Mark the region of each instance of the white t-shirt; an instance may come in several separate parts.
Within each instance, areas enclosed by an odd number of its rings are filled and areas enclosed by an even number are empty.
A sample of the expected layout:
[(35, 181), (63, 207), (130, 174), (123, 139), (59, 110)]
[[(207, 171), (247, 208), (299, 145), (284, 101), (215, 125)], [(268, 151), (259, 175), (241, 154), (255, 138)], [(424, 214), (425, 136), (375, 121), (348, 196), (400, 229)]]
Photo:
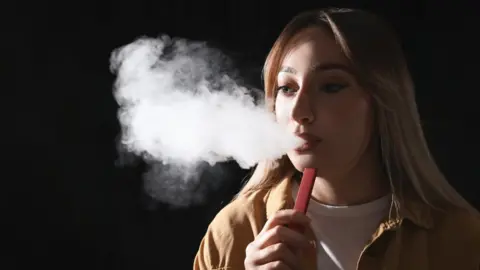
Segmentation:
[[(325, 205), (313, 200), (310, 201), (307, 214), (312, 220), (311, 225), (317, 239), (317, 269), (328, 270), (355, 270), (357, 266), (357, 262), (361, 252), (372, 236), (378, 227), (382, 219), (388, 214), (391, 196), (387, 195), (374, 201), (360, 205), (346, 206), (335, 206)], [(294, 185), (293, 193), (294, 199), (296, 197), (298, 186)]]

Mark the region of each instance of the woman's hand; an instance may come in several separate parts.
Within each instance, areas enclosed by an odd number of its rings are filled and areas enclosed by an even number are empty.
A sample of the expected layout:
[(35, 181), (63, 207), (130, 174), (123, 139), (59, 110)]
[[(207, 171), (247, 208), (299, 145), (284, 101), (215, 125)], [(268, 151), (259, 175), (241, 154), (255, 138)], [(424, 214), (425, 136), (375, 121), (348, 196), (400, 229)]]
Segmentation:
[(244, 264), (246, 270), (261, 269), (271, 269), (294, 270), (300, 269), (299, 253), (303, 249), (310, 248), (309, 240), (302, 234), (285, 226), (294, 223), (303, 226), (308, 226), (310, 219), (302, 213), (291, 209), (278, 211), (272, 218), (268, 220), (262, 230), (252, 243), (249, 244), (246, 249), (246, 258)]

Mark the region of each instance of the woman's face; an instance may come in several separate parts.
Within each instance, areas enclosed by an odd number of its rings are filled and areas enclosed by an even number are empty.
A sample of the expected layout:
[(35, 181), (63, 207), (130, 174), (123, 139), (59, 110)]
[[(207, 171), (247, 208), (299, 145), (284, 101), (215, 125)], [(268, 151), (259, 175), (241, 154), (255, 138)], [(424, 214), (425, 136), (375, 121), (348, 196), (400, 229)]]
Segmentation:
[(342, 52), (340, 47), (332, 37), (321, 28), (309, 28), (304, 30), (295, 38), (296, 43), (289, 51), (281, 64), (281, 68), (277, 78), (278, 91), (275, 104), (275, 110), (277, 121), (284, 123), (292, 133), (298, 134), (306, 143), (303, 147), (286, 153), (297, 170), (302, 171), (307, 167), (317, 167), (319, 177), (332, 177), (347, 173), (355, 166), (369, 144), (371, 134), (373, 117), (370, 106), (369, 97), (359, 85), (350, 70), (348, 61)]

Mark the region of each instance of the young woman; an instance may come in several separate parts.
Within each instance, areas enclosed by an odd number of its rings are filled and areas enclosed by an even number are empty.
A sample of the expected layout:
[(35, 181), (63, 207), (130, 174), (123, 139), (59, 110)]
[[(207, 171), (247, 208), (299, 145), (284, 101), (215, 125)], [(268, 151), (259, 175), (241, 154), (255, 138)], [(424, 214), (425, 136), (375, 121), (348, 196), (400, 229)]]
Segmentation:
[[(424, 138), (414, 98), (414, 87), (400, 45), (392, 31), (377, 17), (364, 11), (330, 9), (303, 13), (294, 18), (285, 28), (274, 45), (265, 63), (264, 80), (267, 101), (277, 120), (287, 124), (289, 131), (304, 139), (305, 145), (288, 153), (281, 160), (267, 161), (259, 164), (250, 180), (237, 197), (215, 217), (202, 241), (194, 262), (194, 270), (219, 269), (327, 269), (362, 270), (389, 269), (480, 270), (480, 214), (450, 186), (431, 157)], [(316, 167), (318, 171), (307, 216), (292, 210), (301, 173), (305, 167)], [(303, 225), (306, 233), (300, 233), (287, 227), (293, 223)]]

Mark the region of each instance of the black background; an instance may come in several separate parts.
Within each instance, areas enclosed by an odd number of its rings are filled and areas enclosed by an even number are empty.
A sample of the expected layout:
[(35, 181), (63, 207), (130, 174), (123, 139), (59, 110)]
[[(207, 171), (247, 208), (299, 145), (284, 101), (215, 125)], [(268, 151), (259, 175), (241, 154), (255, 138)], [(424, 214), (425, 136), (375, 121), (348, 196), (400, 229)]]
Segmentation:
[(138, 1), (129, 2), (111, 1), (79, 1), (16, 3), (12, 10), (4, 10), (5, 46), (4, 59), (13, 60), (13, 92), (6, 87), (1, 90), (8, 96), (3, 101), (6, 140), (2, 140), (4, 157), (7, 161), (4, 171), (2, 193), (4, 236), (0, 242), (5, 246), (3, 269), (26, 269), (32, 267), (75, 269), (191, 269), (194, 254), (208, 224), (216, 213), (237, 191), (246, 172), (233, 163), (217, 165), (225, 172), (225, 179), (204, 204), (182, 209), (174, 209), (165, 204), (152, 202), (142, 191), (142, 174), (146, 168), (140, 163), (123, 167), (117, 165), (116, 139), (120, 131), (116, 116), (117, 105), (112, 95), (113, 74), (109, 71), (109, 57), (112, 50), (144, 35), (153, 36), (160, 34), (210, 42), (232, 56), (243, 77), (260, 88), (260, 70), (267, 53), (282, 28), (293, 15), (306, 9), (332, 6), (365, 8), (378, 13), (394, 25), (402, 40), (417, 87), (417, 99), (427, 138), (434, 156), (451, 183), (471, 202), (480, 207), (479, 168), (477, 164), (478, 140), (475, 134), (478, 113), (476, 97), (478, 93), (477, 42), (478, 22), (473, 1), (285, 1), (185, 1)]

